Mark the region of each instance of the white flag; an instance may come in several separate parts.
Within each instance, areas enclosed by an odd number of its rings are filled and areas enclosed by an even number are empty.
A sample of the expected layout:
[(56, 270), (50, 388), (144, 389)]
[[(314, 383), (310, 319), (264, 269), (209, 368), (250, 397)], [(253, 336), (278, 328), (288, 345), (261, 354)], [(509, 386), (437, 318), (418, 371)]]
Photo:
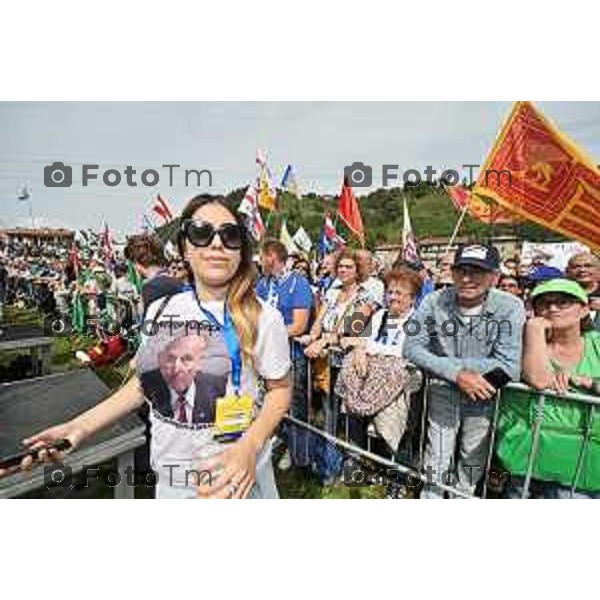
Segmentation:
[(304, 228), (301, 225), (293, 237), (294, 243), (302, 250), (307, 253), (309, 253), (312, 247), (312, 242), (308, 234)]

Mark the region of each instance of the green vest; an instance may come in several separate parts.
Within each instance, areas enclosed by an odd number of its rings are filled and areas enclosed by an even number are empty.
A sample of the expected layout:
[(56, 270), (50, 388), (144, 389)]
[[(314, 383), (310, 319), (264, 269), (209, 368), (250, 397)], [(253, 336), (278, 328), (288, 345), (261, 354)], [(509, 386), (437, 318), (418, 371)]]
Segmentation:
[[(584, 403), (546, 396), (543, 412), (537, 457), (534, 463), (533, 477), (539, 480), (559, 483), (566, 486), (572, 486), (578, 470), (576, 488), (587, 491), (600, 491), (600, 406), (596, 407)], [(496, 438), (496, 453), (502, 464), (511, 474), (521, 476), (526, 474), (532, 445), (534, 425), (536, 419), (539, 393), (507, 389), (502, 393)], [(600, 380), (600, 331), (584, 333), (584, 357), (571, 372), (577, 375), (586, 375)]]

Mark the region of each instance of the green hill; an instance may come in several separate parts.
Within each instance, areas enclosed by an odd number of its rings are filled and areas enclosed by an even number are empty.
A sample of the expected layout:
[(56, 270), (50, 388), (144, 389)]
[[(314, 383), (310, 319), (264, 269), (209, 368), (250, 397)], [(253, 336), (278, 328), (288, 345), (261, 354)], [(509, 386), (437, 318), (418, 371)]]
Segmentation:
[[(371, 248), (386, 244), (397, 244), (401, 243), (402, 220), (402, 196), (406, 197), (415, 235), (420, 239), (431, 236), (450, 236), (460, 216), (445, 190), (441, 187), (423, 184), (403, 190), (398, 188), (379, 189), (358, 199), (365, 226), (367, 246)], [(282, 215), (286, 219), (289, 231), (293, 234), (301, 225), (307, 230), (314, 242), (318, 241), (323, 223), (323, 216), (326, 211), (336, 214), (338, 198), (324, 197), (311, 193), (299, 198), (282, 191), (279, 195), (280, 212), (269, 215), (263, 211), (263, 220), (267, 223), (269, 236), (279, 237)], [(559, 235), (532, 223), (504, 226), (492, 226), (476, 221), (467, 215), (463, 221), (459, 235), (465, 235), (479, 240), (500, 235), (514, 235), (533, 241), (549, 241), (562, 239)], [(236, 207), (244, 196), (245, 188), (239, 188), (227, 195)], [(178, 226), (171, 222), (160, 234), (166, 237), (172, 237)], [(348, 233), (343, 224), (337, 221), (338, 232), (348, 240)]]
[[(459, 218), (459, 214), (445, 190), (441, 187), (423, 184), (403, 190), (399, 188), (380, 189), (359, 198), (360, 207), (365, 227), (368, 247), (400, 243), (403, 220), (402, 197), (406, 197), (414, 231), (417, 238), (433, 236), (450, 236)], [(338, 198), (324, 198), (311, 193), (299, 199), (285, 192), (280, 194), (280, 206), (288, 224), (288, 228), (292, 233), (301, 225), (308, 231), (314, 241), (318, 239), (323, 223), (323, 214), (327, 211), (336, 214)], [(491, 226), (477, 221), (466, 215), (459, 233), (479, 239), (500, 235), (517, 235), (526, 239), (538, 241), (560, 239), (558, 235), (533, 223), (525, 223), (507, 226)], [(280, 217), (274, 215), (269, 221), (269, 231), (271, 235), (279, 235)], [(244, 189), (230, 193), (230, 197), (237, 201), (242, 200)], [(338, 221), (338, 230), (344, 237), (348, 237), (343, 224)]]

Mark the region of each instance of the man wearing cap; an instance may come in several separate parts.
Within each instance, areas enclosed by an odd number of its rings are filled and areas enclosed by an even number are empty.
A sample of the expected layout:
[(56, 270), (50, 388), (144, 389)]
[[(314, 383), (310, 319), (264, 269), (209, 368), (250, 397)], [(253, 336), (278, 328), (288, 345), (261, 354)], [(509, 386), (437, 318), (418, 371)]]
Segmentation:
[(495, 247), (482, 245), (459, 246), (452, 267), (453, 286), (427, 295), (408, 327), (404, 352), (407, 359), (426, 371), (430, 375), (427, 391), (428, 437), (424, 468), (428, 481), (422, 493), (421, 498), (439, 498), (444, 495), (435, 484), (443, 483), (470, 495), (483, 475), (486, 464), (494, 405), (493, 399), (499, 387), (510, 380), (519, 380), (521, 371), (522, 331), (526, 315), (522, 302), (514, 296), (494, 288), (499, 273), (499, 253)]

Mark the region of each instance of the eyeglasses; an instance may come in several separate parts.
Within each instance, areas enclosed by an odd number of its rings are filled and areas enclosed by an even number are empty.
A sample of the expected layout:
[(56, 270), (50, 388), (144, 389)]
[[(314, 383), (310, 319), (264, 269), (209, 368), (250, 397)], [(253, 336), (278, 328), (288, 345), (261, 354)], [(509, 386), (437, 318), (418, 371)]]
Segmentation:
[(552, 306), (556, 306), (559, 310), (569, 308), (578, 302), (575, 298), (566, 296), (564, 297), (552, 297), (546, 298), (542, 297), (537, 300), (538, 301), (534, 300), (534, 305), (537, 310), (544, 311), (548, 310)]
[(242, 248), (245, 237), (245, 230), (241, 225), (232, 223), (225, 223), (216, 229), (211, 223), (190, 220), (183, 223), (182, 229), (184, 234), (192, 245), (196, 247), (207, 247), (211, 245), (217, 233), (224, 247), (230, 250), (238, 250)]

